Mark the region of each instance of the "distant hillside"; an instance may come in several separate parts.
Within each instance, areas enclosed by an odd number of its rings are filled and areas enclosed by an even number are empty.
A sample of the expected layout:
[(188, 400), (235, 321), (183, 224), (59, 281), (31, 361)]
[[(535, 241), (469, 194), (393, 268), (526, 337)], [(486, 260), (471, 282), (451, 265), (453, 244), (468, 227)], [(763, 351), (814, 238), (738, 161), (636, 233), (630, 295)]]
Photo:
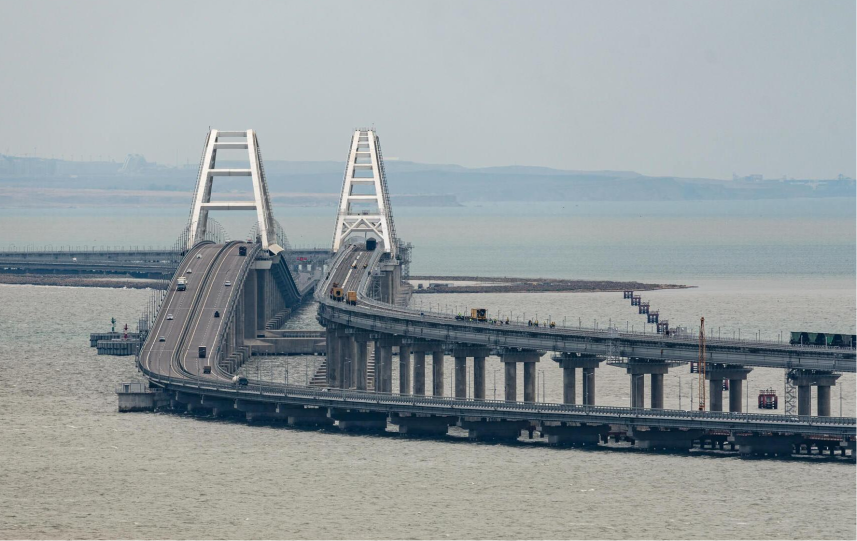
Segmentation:
[[(386, 165), (390, 193), (409, 205), (453, 206), (463, 202), (538, 201), (647, 201), (670, 200), (736, 200), (841, 197), (854, 197), (857, 190), (854, 179), (808, 180), (763, 180), (758, 177), (730, 180), (646, 176), (630, 171), (576, 171), (527, 166), (504, 166), (481, 168), (468, 168), (452, 164), (428, 164), (391, 160)], [(33, 158), (13, 158), (0, 155), (0, 195), (5, 188), (6, 198), (0, 198), (0, 206), (15, 206), (26, 198), (27, 190), (40, 189), (41, 197), (50, 197), (51, 189), (69, 195), (70, 190), (119, 190), (127, 192), (159, 192), (159, 200), (172, 201), (167, 192), (193, 192), (197, 170), (196, 165), (175, 168), (146, 162), (142, 156), (131, 156), (124, 162), (74, 162)], [(271, 192), (290, 195), (295, 204), (334, 205), (341, 189), (344, 166), (341, 162), (310, 162), (267, 160), (265, 166)], [(242, 191), (247, 187), (234, 180), (221, 180), (232, 188)], [(227, 167), (241, 167), (247, 165), (237, 162), (220, 164)], [(13, 191), (17, 197), (7, 198)]]

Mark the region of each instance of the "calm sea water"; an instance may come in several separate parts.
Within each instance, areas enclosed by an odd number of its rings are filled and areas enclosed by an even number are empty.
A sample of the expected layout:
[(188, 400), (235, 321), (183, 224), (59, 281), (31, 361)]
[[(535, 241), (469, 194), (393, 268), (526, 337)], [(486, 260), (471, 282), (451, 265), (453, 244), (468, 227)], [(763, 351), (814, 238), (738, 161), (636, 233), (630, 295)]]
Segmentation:
[[(826, 461), (746, 461), (731, 457), (655, 455), (622, 450), (560, 450), (532, 444), (496, 445), (305, 431), (167, 414), (117, 414), (114, 390), (118, 383), (137, 378), (131, 359), (97, 356), (88, 346), (88, 332), (107, 329), (110, 317), (133, 322), (147, 291), (0, 285), (0, 538), (121, 537), (180, 538), (855, 538), (855, 487), (854, 464)], [(692, 284), (698, 288), (644, 293), (671, 321), (691, 326), (702, 316), (715, 333), (777, 339), (778, 332), (804, 328), (855, 333), (855, 220), (853, 199), (797, 202), (532, 205), (396, 210), (398, 232), (415, 243), (413, 273), (604, 278)], [(0, 217), (0, 244), (167, 244), (186, 219), (184, 210), (99, 211), (67, 209), (47, 214), (5, 209)], [(414, 305), (449, 311), (477, 305), (515, 317), (549, 317), (560, 324), (643, 325), (619, 293), (414, 296)], [(277, 215), (294, 244), (329, 244), (333, 209), (282, 209)], [(627, 405), (630, 384), (621, 370), (604, 366), (596, 372), (599, 404)], [(300, 383), (319, 360), (291, 358), (250, 364), (245, 369)], [(665, 407), (689, 407), (694, 378), (684, 369), (676, 369), (665, 379)], [(560, 400), (560, 372), (546, 357), (539, 365), (539, 399)], [(855, 415), (855, 377), (848, 374), (833, 390), (833, 412), (848, 415)], [(782, 397), (783, 372), (756, 368), (749, 377), (750, 412), (759, 388), (774, 387)], [(299, 329), (316, 325), (311, 306), (288, 324)], [(239, 238), (250, 228), (244, 222), (221, 220)], [(496, 360), (488, 359), (488, 394), (493, 393)]]

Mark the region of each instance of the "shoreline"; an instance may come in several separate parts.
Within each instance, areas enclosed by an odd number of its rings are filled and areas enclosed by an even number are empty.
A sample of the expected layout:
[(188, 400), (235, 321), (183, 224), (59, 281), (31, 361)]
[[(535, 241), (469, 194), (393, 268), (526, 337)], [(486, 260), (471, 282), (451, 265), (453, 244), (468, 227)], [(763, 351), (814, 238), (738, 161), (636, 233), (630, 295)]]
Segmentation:
[[(430, 282), (419, 289), (415, 285), (413, 294), (468, 293), (490, 293), (585, 292), (648, 291), (670, 289), (685, 289), (697, 287), (679, 284), (659, 284), (643, 283), (635, 281), (579, 280), (540, 278), (482, 277), (470, 276), (454, 276), (421, 275), (409, 277), (408, 282)], [(431, 282), (440, 282), (431, 286)]]

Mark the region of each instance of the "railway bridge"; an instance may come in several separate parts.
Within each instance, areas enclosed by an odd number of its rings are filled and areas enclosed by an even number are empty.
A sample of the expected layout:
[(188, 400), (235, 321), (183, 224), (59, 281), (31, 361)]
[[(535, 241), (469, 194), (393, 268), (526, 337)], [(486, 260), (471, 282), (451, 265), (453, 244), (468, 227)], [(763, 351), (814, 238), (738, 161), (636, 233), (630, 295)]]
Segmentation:
[[(706, 372), (710, 388), (708, 412), (663, 409), (663, 376), (674, 366), (699, 359), (699, 343), (684, 337), (578, 328), (542, 327), (468, 320), (408, 308), (409, 286), (402, 281), (403, 251), (395, 230), (379, 139), (372, 129), (358, 129), (353, 133), (334, 233), (332, 258), (315, 279), (296, 281), (288, 264), (284, 239), (273, 219), (255, 132), (209, 132), (191, 214), (186, 250), (137, 359), (139, 369), (158, 390), (150, 399), (166, 404), (221, 415), (238, 413), (252, 419), (282, 420), (294, 425), (335, 425), (344, 430), (386, 430), (391, 423), (403, 434), (443, 435), (453, 426), (465, 431), (471, 439), (516, 440), (523, 431), (538, 432), (554, 444), (600, 444), (611, 436), (624, 438), (640, 448), (687, 450), (696, 444), (729, 445), (744, 455), (789, 454), (802, 446), (854, 454), (856, 421), (854, 417), (830, 417), (830, 389), (842, 372), (855, 372), (854, 348), (822, 348), (761, 341), (710, 340), (707, 345)], [(326, 345), (323, 389), (235, 377), (236, 369), (261, 345), (256, 334), (261, 322), (301, 300), (314, 290)], [(788, 372), (798, 388), (798, 412), (790, 415), (742, 414), (741, 390), (748, 373), (755, 367), (780, 368)], [(215, 243), (205, 240), (208, 210), (256, 210), (258, 236), (250, 242)], [(633, 403), (625, 409), (597, 405), (596, 370), (605, 362), (622, 367), (628, 373)], [(563, 403), (535, 402), (536, 364), (546, 358), (562, 366)], [(252, 202), (210, 201), (212, 180), (219, 176), (250, 176), (256, 197)], [(485, 393), (485, 358), (498, 355), (505, 368), (504, 400), (487, 400)], [(250, 169), (219, 169), (215, 164), (217, 149), (248, 149)], [(444, 356), (454, 357), (454, 389), (444, 389)], [(728, 411), (723, 411), (722, 380), (730, 381)], [(811, 387), (817, 387), (817, 416), (810, 416)], [(398, 387), (393, 393), (393, 357), (398, 357)], [(575, 396), (579, 368), (583, 382), (583, 397)], [(523, 393), (517, 390), (517, 369), (523, 370)], [(466, 379), (468, 359), (474, 368), (472, 382)], [(650, 399), (648, 408), (644, 398), (647, 374)], [(187, 284), (179, 291), (179, 278)]]

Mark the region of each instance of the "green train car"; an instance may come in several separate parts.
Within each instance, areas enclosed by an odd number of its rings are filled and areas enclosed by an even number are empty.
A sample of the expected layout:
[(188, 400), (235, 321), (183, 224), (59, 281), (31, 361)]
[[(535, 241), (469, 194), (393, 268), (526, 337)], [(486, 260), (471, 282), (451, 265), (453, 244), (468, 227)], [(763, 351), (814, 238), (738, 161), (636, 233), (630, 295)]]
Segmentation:
[(791, 332), (790, 345), (812, 345), (826, 347), (831, 347), (854, 348), (857, 343), (857, 336), (846, 334), (822, 333), (804, 332), (799, 331), (795, 332)]

